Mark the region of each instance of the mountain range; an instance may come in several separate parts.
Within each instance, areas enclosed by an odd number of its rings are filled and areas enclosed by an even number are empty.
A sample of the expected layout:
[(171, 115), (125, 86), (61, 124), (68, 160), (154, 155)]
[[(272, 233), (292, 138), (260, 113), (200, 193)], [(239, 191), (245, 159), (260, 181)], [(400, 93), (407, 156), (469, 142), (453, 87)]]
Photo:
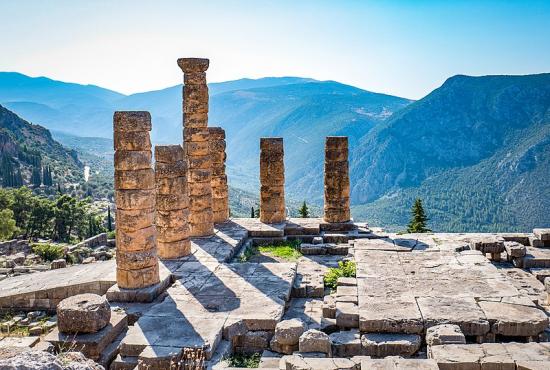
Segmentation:
[[(285, 142), (286, 187), (290, 200), (322, 204), (322, 182), (324, 137), (328, 135), (347, 135), (350, 140), (350, 169), (352, 188), (352, 212), (355, 218), (401, 230), (408, 220), (410, 207), (415, 197), (424, 198), (432, 229), (450, 231), (525, 231), (536, 226), (549, 226), (550, 220), (548, 213), (550, 188), (546, 180), (550, 174), (550, 73), (525, 76), (455, 76), (448, 79), (442, 86), (418, 101), (371, 92), (332, 81), (320, 81), (296, 77), (249, 79), (210, 84), (210, 126), (222, 126), (227, 132), (228, 168), (231, 187), (258, 194), (258, 139), (262, 136), (282, 136)], [(66, 134), (111, 138), (112, 132), (112, 114), (114, 110), (149, 110), (153, 117), (153, 141), (158, 143), (181, 142), (181, 84), (165, 89), (126, 96), (97, 86), (65, 83), (44, 78), (33, 78), (15, 73), (0, 73), (0, 103), (27, 119), (54, 130), (54, 136)]]

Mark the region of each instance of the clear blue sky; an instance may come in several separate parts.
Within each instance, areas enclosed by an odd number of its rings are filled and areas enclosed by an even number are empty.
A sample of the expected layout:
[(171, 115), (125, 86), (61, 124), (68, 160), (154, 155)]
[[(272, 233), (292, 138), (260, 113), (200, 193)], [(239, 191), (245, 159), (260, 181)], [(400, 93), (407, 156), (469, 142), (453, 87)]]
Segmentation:
[(297, 76), (336, 80), (370, 90), (419, 99), (452, 75), (519, 74), (550, 72), (550, 1), (452, 1), (448, 0), (432, 1), (347, 1), (299, 0), (139, 1), (135, 0), (97, 1), (56, 0), (16, 1), (0, 0), (0, 70), (20, 72), (34, 76), (42, 75), (65, 81), (95, 84), (126, 93), (162, 88), (179, 83), (182, 78), (175, 59), (184, 56), (201, 56), (210, 58), (209, 81), (214, 82), (246, 77)]

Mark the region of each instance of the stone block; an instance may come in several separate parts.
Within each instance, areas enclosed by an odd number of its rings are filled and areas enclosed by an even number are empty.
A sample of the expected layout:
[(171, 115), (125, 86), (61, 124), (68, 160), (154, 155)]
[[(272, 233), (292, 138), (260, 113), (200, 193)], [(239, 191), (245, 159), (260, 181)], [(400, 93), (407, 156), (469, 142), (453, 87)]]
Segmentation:
[(156, 248), (152, 248), (148, 250), (138, 251), (130, 251), (130, 252), (119, 249), (117, 249), (116, 253), (116, 257), (117, 267), (124, 270), (140, 270), (146, 268), (152, 267), (158, 263), (157, 252)]
[(187, 177), (183, 176), (176, 177), (166, 178), (168, 177), (160, 178), (157, 175), (156, 182), (156, 188), (157, 194), (167, 195), (174, 194), (184, 194), (188, 193)]
[(365, 355), (378, 357), (395, 356), (410, 356), (417, 352), (420, 347), (422, 341), (420, 336), (415, 334), (400, 334), (378, 333), (368, 333), (361, 336), (361, 341), (363, 349)]
[(300, 336), (302, 335), (306, 328), (304, 324), (301, 320), (297, 319), (292, 319), (288, 320), (284, 320), (278, 323), (275, 328), (275, 332), (273, 338), (277, 343), (284, 345), (294, 345), (298, 344)]
[(165, 164), (170, 163), (168, 164), (179, 163), (184, 162), (184, 151), (181, 145), (156, 145), (155, 148), (155, 161), (157, 165), (161, 163)]
[(485, 314), (491, 326), (491, 332), (498, 335), (511, 336), (535, 336), (544, 331), (548, 324), (548, 318), (544, 312), (538, 308), (519, 304), (511, 304), (500, 302), (480, 301), (479, 305)]
[(504, 242), (504, 246), (509, 260), (513, 258), (521, 258), (525, 256), (526, 254), (526, 247), (523, 245), (519, 243), (515, 242)]
[(136, 131), (128, 132), (118, 131), (114, 131), (114, 149), (129, 151), (147, 151), (151, 150), (152, 144), (151, 146), (150, 135), (148, 131)]
[(353, 303), (347, 302), (336, 302), (336, 322), (339, 327), (344, 328), (359, 328), (359, 310), (357, 305)]
[(65, 333), (94, 333), (105, 327), (109, 323), (111, 316), (111, 312), (109, 304), (105, 298), (95, 294), (80, 294), (65, 299), (60, 302), (57, 307), (57, 316), (58, 320), (57, 324), (60, 332)]
[(115, 170), (120, 171), (131, 171), (151, 168), (152, 155), (151, 151), (134, 151), (116, 150), (114, 156), (114, 162)]
[(155, 190), (116, 190), (115, 193), (115, 201), (117, 209), (130, 210), (138, 210), (151, 209), (155, 207)]
[(349, 357), (362, 355), (363, 353), (360, 335), (359, 331), (356, 329), (351, 329), (353, 330), (336, 332), (329, 335), (331, 343), (332, 349), (332, 355), (335, 357)]
[(114, 181), (114, 185), (116, 190), (130, 190), (134, 189), (149, 190), (155, 188), (155, 172), (151, 167), (146, 169), (137, 170), (129, 171), (115, 171)]
[(439, 325), (433, 326), (427, 329), (426, 334), (426, 343), (431, 346), (433, 345), (456, 344), (465, 344), (466, 342), (465, 337), (458, 325), (450, 324), (443, 324)]
[(117, 283), (120, 288), (127, 289), (135, 289), (147, 287), (154, 285), (159, 283), (159, 269), (158, 264), (154, 264), (156, 265), (137, 270), (125, 270), (117, 267), (116, 273), (117, 279)]
[(359, 327), (362, 332), (393, 333), (398, 333), (417, 334), (423, 332), (424, 326), (422, 315), (414, 298), (404, 298), (387, 299), (383, 297), (360, 297), (359, 302), (359, 310), (360, 314), (359, 321)]
[(148, 251), (154, 249), (156, 246), (156, 226), (150, 226), (145, 228), (134, 231), (125, 231), (117, 227), (116, 230), (116, 242), (117, 250), (129, 252)]
[(161, 259), (173, 259), (183, 257), (189, 255), (191, 252), (191, 243), (189, 239), (182, 240), (171, 242), (158, 242), (158, 254)]
[(154, 224), (155, 218), (155, 213), (154, 208), (144, 209), (123, 209), (117, 208), (116, 213), (117, 228), (127, 232), (132, 232), (150, 227)]
[(302, 334), (299, 339), (299, 352), (317, 352), (324, 353), (330, 355), (331, 353), (331, 344), (330, 339), (328, 335), (318, 330), (314, 329), (309, 329)]
[(151, 131), (152, 127), (151, 122), (151, 116), (149, 112), (143, 111), (116, 111), (113, 116), (114, 128), (114, 132), (130, 132)]
[(179, 58), (177, 61), (178, 66), (181, 68), (184, 73), (191, 73), (204, 72), (208, 69), (209, 65), (209, 59), (203, 58)]
[(536, 238), (543, 241), (550, 241), (550, 228), (535, 228), (537, 229), (533, 229), (533, 233)]

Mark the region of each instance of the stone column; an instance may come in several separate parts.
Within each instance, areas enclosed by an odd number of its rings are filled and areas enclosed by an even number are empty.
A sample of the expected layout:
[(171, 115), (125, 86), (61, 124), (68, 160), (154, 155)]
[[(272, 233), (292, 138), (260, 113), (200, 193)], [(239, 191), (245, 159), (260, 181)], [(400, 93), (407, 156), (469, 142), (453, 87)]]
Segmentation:
[(155, 167), (156, 189), (156, 219), (158, 254), (161, 259), (172, 259), (189, 255), (191, 249), (189, 235), (189, 227), (188, 222), (189, 212), (188, 208), (189, 202), (187, 183), (187, 162), (185, 161), (183, 149), (180, 145), (168, 145), (166, 146), (155, 146)]
[(212, 209), (213, 207), (213, 219), (215, 223), (221, 223), (226, 221), (229, 217), (228, 188), (227, 177), (225, 171), (225, 165), (226, 155), (225, 150), (226, 146), (225, 137), (225, 131), (219, 127), (209, 127), (209, 148), (212, 161), (212, 176), (211, 180), (213, 200)]
[(260, 138), (260, 183), (261, 187), (260, 192), (260, 221), (266, 223), (277, 223), (285, 221), (286, 217), (284, 186), (284, 151), (282, 138)]
[(190, 213), (189, 218), (190, 236), (207, 236), (214, 234), (213, 222), (211, 177), (212, 173), (212, 163), (209, 153), (208, 108), (208, 88), (206, 82), (206, 71), (209, 65), (209, 59), (191, 58), (178, 58), (178, 64), (184, 73), (183, 104), (183, 121), (184, 151), (188, 164), (188, 177), (189, 207)]
[(114, 112), (114, 148), (116, 220), (116, 247), (117, 283), (119, 288), (128, 289), (135, 289), (147, 287), (159, 283), (159, 267), (157, 255), (155, 219), (155, 178), (151, 163), (152, 156), (149, 132), (151, 128), (151, 115), (147, 112)]
[(326, 137), (325, 154), (324, 181), (324, 218), (326, 222), (333, 223), (338, 223), (350, 221), (350, 187), (349, 174), (348, 151), (348, 138), (343, 136), (331, 136)]

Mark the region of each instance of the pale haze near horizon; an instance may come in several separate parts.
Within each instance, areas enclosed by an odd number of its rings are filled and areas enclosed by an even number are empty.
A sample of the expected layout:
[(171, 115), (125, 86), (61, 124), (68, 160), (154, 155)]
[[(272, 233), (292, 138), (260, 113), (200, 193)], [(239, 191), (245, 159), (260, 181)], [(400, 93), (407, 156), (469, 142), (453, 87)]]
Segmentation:
[(16, 71), (32, 76), (44, 76), (63, 81), (97, 85), (127, 94), (164, 88), (181, 82), (182, 74), (175, 59), (185, 56), (210, 58), (209, 82), (273, 76), (295, 76), (337, 81), (369, 90), (415, 99), (421, 98), (453, 75), (522, 74), (550, 72), (550, 1), (284, 1), (60, 1), (0, 1), (0, 71)]

